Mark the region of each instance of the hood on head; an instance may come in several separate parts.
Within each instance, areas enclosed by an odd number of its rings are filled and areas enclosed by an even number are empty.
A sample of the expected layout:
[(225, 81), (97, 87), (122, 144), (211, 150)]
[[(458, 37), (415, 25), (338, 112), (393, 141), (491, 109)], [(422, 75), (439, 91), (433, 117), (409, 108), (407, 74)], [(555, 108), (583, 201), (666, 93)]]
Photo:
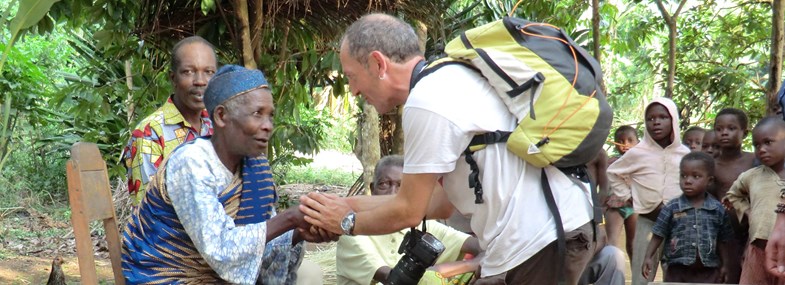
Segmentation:
[(652, 100), (646, 107), (644, 111), (644, 138), (643, 142), (649, 145), (655, 146), (659, 146), (655, 140), (650, 136), (648, 128), (645, 123), (645, 113), (652, 105), (657, 104), (664, 106), (667, 110), (672, 119), (671, 122), (671, 128), (672, 130), (671, 135), (672, 143), (668, 147), (681, 145), (681, 137), (679, 134), (679, 124), (680, 120), (677, 107), (675, 103), (670, 99), (666, 97), (657, 97)]

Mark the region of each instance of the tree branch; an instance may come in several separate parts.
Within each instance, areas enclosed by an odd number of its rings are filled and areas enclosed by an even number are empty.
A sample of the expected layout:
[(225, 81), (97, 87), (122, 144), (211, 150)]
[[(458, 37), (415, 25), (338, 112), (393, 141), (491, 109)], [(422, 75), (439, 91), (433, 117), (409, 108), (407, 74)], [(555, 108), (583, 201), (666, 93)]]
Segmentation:
[(685, 0), (681, 0), (679, 6), (676, 11), (673, 15), (673, 18), (677, 18), (687, 1)]

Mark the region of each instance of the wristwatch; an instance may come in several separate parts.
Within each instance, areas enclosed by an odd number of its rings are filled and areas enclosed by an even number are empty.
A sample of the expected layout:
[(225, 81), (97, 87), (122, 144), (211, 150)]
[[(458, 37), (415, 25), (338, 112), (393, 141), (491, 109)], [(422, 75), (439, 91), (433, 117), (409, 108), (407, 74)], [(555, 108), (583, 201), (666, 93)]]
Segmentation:
[(343, 219), (341, 223), (341, 228), (344, 234), (349, 236), (353, 235), (353, 231), (355, 226), (355, 213), (354, 211), (350, 211)]

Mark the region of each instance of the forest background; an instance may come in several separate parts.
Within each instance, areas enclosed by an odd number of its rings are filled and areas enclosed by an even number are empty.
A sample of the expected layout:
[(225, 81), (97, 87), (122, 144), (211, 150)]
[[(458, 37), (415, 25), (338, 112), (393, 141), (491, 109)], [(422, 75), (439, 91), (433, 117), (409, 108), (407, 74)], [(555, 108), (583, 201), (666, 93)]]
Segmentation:
[[(0, 259), (13, 253), (8, 247), (15, 240), (64, 235), (61, 231), (34, 233), (2, 223), (10, 218), (34, 211), (56, 221), (69, 221), (65, 168), (71, 144), (80, 141), (96, 142), (104, 155), (112, 179), (120, 188), (125, 172), (119, 156), (135, 123), (160, 106), (172, 91), (167, 77), (171, 46), (183, 37), (198, 34), (216, 45), (220, 63), (235, 63), (263, 70), (272, 84), (277, 113), (269, 154), (278, 183), (316, 183), (352, 186), (359, 173), (341, 173), (309, 168), (310, 156), (325, 150), (354, 153), (363, 164), (366, 183), (375, 161), (384, 154), (401, 153), (400, 109), (382, 115), (349, 94), (337, 55), (338, 40), (345, 27), (363, 14), (376, 11), (397, 15), (416, 26), (427, 56), (437, 56), (439, 48), (462, 31), (500, 18), (512, 11), (516, 1), (420, 0), (267, 0), (0, 0), (0, 189)], [(605, 75), (603, 87), (614, 110), (613, 128), (630, 123), (641, 128), (643, 107), (654, 96), (671, 96), (680, 108), (683, 130), (693, 125), (711, 129), (714, 116), (723, 107), (735, 107), (747, 111), (753, 122), (777, 111), (774, 101), (782, 79), (784, 7), (781, 0), (559, 0), (530, 0), (519, 4), (513, 16), (563, 27), (577, 41), (600, 60)]]

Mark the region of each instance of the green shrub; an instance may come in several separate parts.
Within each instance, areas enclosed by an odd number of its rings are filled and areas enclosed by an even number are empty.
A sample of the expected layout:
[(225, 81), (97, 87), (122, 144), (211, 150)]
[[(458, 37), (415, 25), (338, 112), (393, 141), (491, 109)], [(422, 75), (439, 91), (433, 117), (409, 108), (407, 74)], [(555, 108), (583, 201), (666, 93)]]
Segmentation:
[(349, 187), (353, 184), (359, 175), (359, 173), (356, 174), (338, 169), (320, 168), (316, 168), (305, 166), (295, 166), (290, 169), (284, 178), (283, 184), (292, 184), (296, 183), (305, 184), (314, 184)]

